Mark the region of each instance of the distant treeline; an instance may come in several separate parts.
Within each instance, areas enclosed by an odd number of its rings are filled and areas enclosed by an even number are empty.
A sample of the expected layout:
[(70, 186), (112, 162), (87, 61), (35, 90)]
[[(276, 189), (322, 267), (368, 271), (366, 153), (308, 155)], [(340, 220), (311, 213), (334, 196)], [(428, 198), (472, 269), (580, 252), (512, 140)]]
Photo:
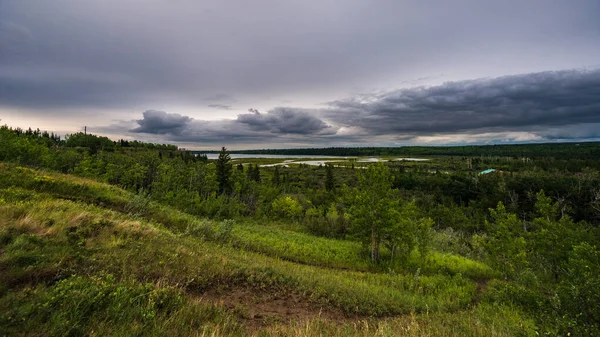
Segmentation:
[[(417, 146), (395, 147), (341, 147), (319, 148), (275, 149), (229, 151), (238, 154), (303, 155), (344, 156), (471, 156), (529, 157), (529, 158), (552, 157), (556, 159), (580, 159), (597, 158), (600, 154), (600, 142), (582, 142), (578, 143), (559, 143), (492, 145), (448, 146)], [(194, 151), (198, 153), (210, 153), (219, 151)]]
[(135, 140), (130, 141), (122, 139), (114, 141), (106, 137), (89, 134), (81, 132), (67, 135), (63, 138), (53, 132), (42, 131), (38, 129), (29, 128), (25, 130), (20, 128), (12, 128), (5, 125), (0, 127), (2, 132), (7, 136), (11, 134), (14, 136), (21, 137), (43, 143), (49, 146), (76, 147), (82, 147), (89, 148), (93, 152), (100, 150), (108, 150), (120, 148), (140, 148), (161, 150), (170, 151), (177, 151), (178, 147), (174, 145), (147, 143)]

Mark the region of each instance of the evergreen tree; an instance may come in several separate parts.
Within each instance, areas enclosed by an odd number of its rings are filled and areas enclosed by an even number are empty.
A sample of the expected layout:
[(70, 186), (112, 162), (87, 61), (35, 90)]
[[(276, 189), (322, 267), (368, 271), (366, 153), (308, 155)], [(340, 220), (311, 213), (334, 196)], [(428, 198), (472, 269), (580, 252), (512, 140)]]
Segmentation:
[(331, 165), (327, 165), (326, 168), (326, 176), (325, 187), (327, 191), (331, 191), (334, 189), (335, 183), (333, 174), (333, 170)]
[(231, 189), (231, 179), (232, 169), (231, 158), (225, 147), (222, 147), (221, 151), (219, 152), (219, 156), (216, 163), (216, 176), (218, 184), (218, 189), (221, 194), (228, 193)]
[(252, 181), (253, 179), (254, 172), (252, 163), (251, 165), (250, 163), (247, 168), (247, 173), (246, 171), (248, 181)]
[(272, 182), (274, 186), (279, 186), (281, 182), (280, 179), (280, 175), (279, 171), (278, 166), (275, 166), (275, 170), (273, 175)]
[(257, 182), (260, 182), (260, 170), (258, 165), (257, 163), (254, 167), (253, 174), (253, 180)]

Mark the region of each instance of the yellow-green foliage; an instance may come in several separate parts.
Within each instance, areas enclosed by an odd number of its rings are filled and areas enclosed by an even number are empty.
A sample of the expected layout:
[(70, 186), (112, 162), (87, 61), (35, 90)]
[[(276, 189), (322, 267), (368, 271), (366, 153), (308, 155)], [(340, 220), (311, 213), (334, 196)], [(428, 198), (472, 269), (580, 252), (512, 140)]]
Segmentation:
[(273, 213), (277, 215), (282, 217), (291, 219), (301, 217), (303, 209), (299, 202), (294, 198), (290, 196), (282, 196), (273, 201), (272, 206)]
[(335, 240), (289, 231), (258, 225), (241, 225), (234, 227), (231, 241), (235, 246), (291, 261), (314, 265), (345, 269), (370, 270), (371, 265), (361, 254), (361, 245), (355, 242), (342, 240)]
[[(468, 278), (490, 275), (485, 266), (456, 257), (456, 265), (451, 267), (451, 257), (433, 254), (431, 265), (448, 263), (450, 272), (438, 273), (391, 273), (373, 272), (360, 255), (360, 245), (350, 242), (315, 238), (305, 234), (260, 226), (202, 220), (143, 199), (136, 200), (134, 195), (111, 186), (66, 176), (0, 166), (0, 237), (0, 332), (10, 334), (83, 335), (92, 333), (103, 335), (210, 335), (219, 336), (259, 334), (269, 336), (294, 335), (506, 335), (523, 334), (533, 329), (530, 321), (505, 307), (482, 303), (473, 307), (478, 292), (476, 283)], [(294, 293), (309, 302), (344, 312), (350, 321), (343, 324), (320, 319), (270, 325), (261, 331), (242, 326), (240, 317), (236, 312), (198, 300), (206, 290), (218, 288), (228, 289), (237, 287), (285, 294)], [(382, 320), (376, 317), (410, 315)]]
[[(471, 303), (476, 285), (463, 277), (380, 274), (330, 269), (292, 263), (250, 252), (242, 252), (233, 248), (200, 241), (193, 237), (181, 237), (142, 221), (133, 221), (117, 213), (66, 201), (51, 200), (10, 207), (2, 221), (11, 224), (3, 231), (10, 242), (5, 249), (7, 253), (2, 259), (9, 266), (21, 266), (25, 263), (41, 263), (49, 267), (54, 263), (76, 263), (92, 260), (98, 265), (88, 264), (86, 268), (147, 281), (148, 277), (173, 285), (192, 285), (200, 290), (219, 284), (242, 285), (263, 288), (274, 287), (285, 291), (298, 290), (314, 300), (335, 305), (349, 314), (378, 315), (400, 314), (416, 311), (458, 309)], [(47, 246), (52, 248), (49, 252), (59, 254), (55, 256), (43, 250)], [(16, 268), (13, 272), (20, 273), (22, 269)], [(118, 268), (114, 266), (114, 261), (119, 261)]]
[[(271, 226), (241, 224), (234, 226), (230, 236), (226, 238), (216, 235), (220, 228), (219, 223), (205, 219), (199, 219), (169, 207), (147, 200), (140, 196), (109, 185), (93, 181), (55, 173), (43, 173), (25, 168), (14, 167), (0, 164), (0, 187), (17, 185), (59, 197), (95, 204), (162, 224), (177, 233), (187, 233), (208, 240), (227, 239), (236, 247), (263, 253), (271, 256), (301, 263), (336, 268), (360, 270), (372, 270), (373, 266), (362, 256), (361, 246), (355, 242), (322, 238), (302, 233), (293, 232)], [(487, 278), (492, 275), (488, 267), (480, 263), (456, 255), (446, 254), (442, 256), (434, 252), (430, 264), (424, 266), (416, 265), (415, 270), (420, 268), (422, 273), (435, 273), (442, 272), (452, 275), (459, 273), (475, 279)], [(51, 177), (52, 184), (30, 185), (30, 181), (39, 175)], [(32, 197), (32, 191), (21, 188), (22, 200)], [(419, 261), (418, 255), (413, 254), (410, 261)], [(21, 170), (26, 170), (27, 176), (21, 175)], [(8, 191), (15, 188), (9, 186)]]

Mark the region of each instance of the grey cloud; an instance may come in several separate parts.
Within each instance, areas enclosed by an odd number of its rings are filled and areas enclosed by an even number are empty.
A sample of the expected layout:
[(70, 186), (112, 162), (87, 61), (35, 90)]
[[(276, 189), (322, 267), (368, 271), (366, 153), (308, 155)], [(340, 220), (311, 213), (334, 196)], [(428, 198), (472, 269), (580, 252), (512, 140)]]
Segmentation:
[[(319, 97), (312, 104), (328, 95), (339, 95), (357, 86), (368, 88), (394, 85), (410, 79), (450, 73), (451, 78), (471, 78), (545, 69), (562, 69), (597, 63), (600, 58), (598, 0), (581, 0), (576, 3), (544, 0), (483, 2), (476, 0), (452, 2), (441, 0), (420, 2), (382, 1), (374, 5), (361, 0), (330, 1), (326, 2), (262, 1), (249, 6), (241, 6), (239, 1), (152, 1), (141, 8), (137, 0), (102, 0), (0, 1), (0, 21), (5, 23), (0, 36), (2, 66), (32, 69), (22, 79), (0, 77), (0, 105), (35, 107), (39, 109), (62, 107), (89, 108), (142, 106), (155, 103), (159, 106), (205, 106), (207, 101), (228, 104), (233, 96), (240, 100), (246, 97), (284, 97), (298, 93)], [(64, 69), (69, 67), (84, 72), (122, 74), (136, 84), (125, 82), (108, 83), (87, 77), (72, 81), (57, 80), (39, 83), (35, 77), (40, 69)], [(17, 51), (4, 52), (13, 41), (26, 41)]]
[[(142, 119), (135, 121), (139, 126), (129, 130), (130, 132), (160, 135), (164, 135), (167, 140), (190, 142), (194, 141), (203, 142), (212, 142), (228, 140), (246, 140), (251, 139), (258, 142), (279, 141), (308, 136), (325, 137), (335, 134), (336, 129), (327, 124), (318, 118), (301, 109), (283, 108), (278, 108), (263, 114), (259, 112), (248, 114), (241, 114), (234, 120), (221, 120), (213, 121), (199, 120), (177, 114), (153, 110), (144, 111)], [(122, 129), (122, 125), (117, 124), (101, 129), (110, 134), (112, 129), (117, 132)]]
[[(240, 1), (152, 1), (141, 6), (136, 0), (102, 0), (0, 1), (0, 111), (26, 111), (23, 121), (45, 116), (47, 125), (86, 114), (106, 112), (106, 119), (130, 120), (123, 114), (149, 106), (186, 111), (187, 117), (153, 111), (129, 128), (137, 136), (156, 135), (173, 139), (255, 139), (266, 143), (302, 139), (309, 141), (354, 142), (405, 141), (416, 136), (457, 133), (532, 132), (547, 138), (566, 136), (569, 124), (585, 129), (598, 122), (598, 71), (567, 71), (492, 78), (508, 74), (531, 73), (552, 69), (600, 66), (600, 25), (598, 0), (562, 1), (534, 0), (482, 1), (478, 0), (378, 1), (376, 5), (363, 0), (303, 1), (260, 1), (244, 7)], [(437, 86), (398, 90), (341, 99), (320, 110), (270, 106), (289, 98), (300, 107), (314, 107), (320, 102), (361, 90), (434, 84), (440, 81), (487, 77), (491, 78), (471, 81), (456, 81)], [(236, 105), (260, 107), (264, 114), (254, 109), (233, 120), (213, 121), (226, 111), (215, 111)]]
[(423, 134), (461, 132), (479, 132), (515, 130), (540, 130), (546, 127), (586, 123), (600, 123), (600, 70), (572, 70), (568, 71), (547, 72), (447, 83), (439, 86), (404, 89), (380, 94), (360, 96), (328, 103), (333, 108), (325, 113), (335, 123), (348, 126), (358, 126), (374, 134)]
[(498, 142), (521, 142), (568, 139), (599, 139), (600, 133), (600, 70), (572, 70), (566, 71), (536, 73), (447, 83), (439, 86), (404, 89), (382, 93), (360, 95), (332, 102), (325, 109), (311, 109), (278, 107), (263, 113), (253, 108), (233, 119), (215, 120), (201, 120), (182, 115), (150, 110), (144, 113), (143, 119), (135, 121), (137, 127), (129, 130), (135, 133), (161, 135), (166, 141), (205, 144), (257, 144), (253, 147), (282, 144), (305, 144), (305, 146), (356, 145), (364, 144), (390, 146), (413, 144), (452, 144)]
[(248, 125), (251, 129), (259, 131), (269, 131), (273, 133), (292, 134), (299, 134), (306, 135), (323, 133), (334, 134), (336, 130), (320, 119), (312, 115), (303, 109), (289, 108), (276, 108), (266, 114), (262, 114), (254, 109), (248, 109), (253, 113), (247, 114), (239, 114), (235, 122)]
[(75, 77), (65, 78), (63, 74), (49, 75), (53, 77), (44, 78), (39, 74), (37, 79), (28, 74), (17, 75), (11, 74), (5, 69), (0, 67), (0, 106), (11, 106), (40, 109), (65, 108), (102, 108), (111, 107), (115, 108), (130, 104), (133, 97), (140, 97), (144, 95), (130, 83), (118, 82), (107, 79), (101, 74), (97, 78), (83, 75), (83, 71)]
[(537, 132), (546, 139), (557, 140), (588, 139), (596, 139), (600, 138), (600, 123), (594, 123), (592, 124), (581, 124), (569, 125), (564, 127), (552, 128)]
[(140, 126), (129, 131), (136, 133), (163, 134), (181, 134), (189, 125), (192, 120), (190, 117), (177, 114), (154, 110), (148, 110), (143, 113), (143, 119), (138, 120), (135, 122)]
[(231, 106), (230, 105), (216, 104), (211, 104), (207, 106), (213, 108), (217, 109), (226, 110), (231, 110)]
[(12, 52), (18, 52), (33, 40), (33, 36), (29, 30), (25, 27), (14, 23), (9, 21), (4, 21), (0, 20), (0, 55), (5, 54)]

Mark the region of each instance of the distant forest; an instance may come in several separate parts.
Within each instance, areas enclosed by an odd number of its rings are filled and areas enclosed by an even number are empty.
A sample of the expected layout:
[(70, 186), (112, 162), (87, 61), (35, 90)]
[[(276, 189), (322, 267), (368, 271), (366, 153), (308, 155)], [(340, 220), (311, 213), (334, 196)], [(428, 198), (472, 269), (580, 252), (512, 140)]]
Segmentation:
[[(531, 158), (552, 157), (556, 159), (594, 159), (600, 157), (600, 142), (581, 142), (579, 143), (553, 143), (531, 144), (486, 145), (454, 146), (416, 146), (394, 147), (341, 147), (319, 148), (275, 149), (247, 150), (230, 151), (230, 153), (239, 154), (288, 155), (312, 155), (335, 156), (471, 156), (527, 157)], [(195, 153), (216, 153), (219, 151), (191, 151)]]

